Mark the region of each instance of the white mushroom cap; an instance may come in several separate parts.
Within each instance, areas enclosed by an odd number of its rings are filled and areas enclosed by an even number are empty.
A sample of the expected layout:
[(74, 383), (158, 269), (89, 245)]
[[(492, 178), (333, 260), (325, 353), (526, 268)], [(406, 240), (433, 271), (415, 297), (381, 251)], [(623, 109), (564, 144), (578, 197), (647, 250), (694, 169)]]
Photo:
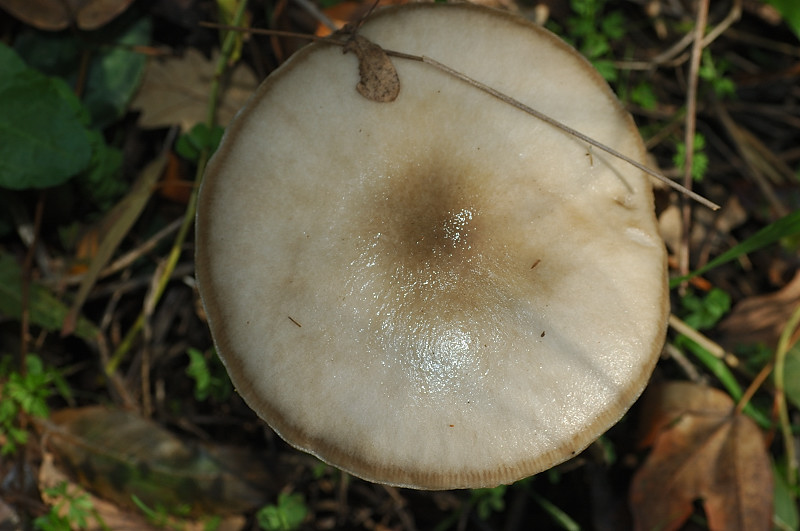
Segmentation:
[[(542, 471), (577, 454), (619, 419), (643, 390), (663, 344), (668, 308), (664, 244), (658, 235), (649, 180), (638, 170), (426, 64), (394, 58), (402, 89), (393, 103), (371, 102), (355, 91), (359, 78), (357, 57), (331, 45), (309, 45), (267, 79), (229, 129), (205, 176), (197, 216), (197, 275), (212, 334), (239, 394), (289, 443), (362, 478), (397, 485), (430, 489), (493, 486)], [(378, 12), (358, 32), (385, 49), (432, 57), (642, 162), (645, 151), (635, 126), (600, 76), (572, 49), (545, 30), (501, 12), (465, 5), (419, 4)]]

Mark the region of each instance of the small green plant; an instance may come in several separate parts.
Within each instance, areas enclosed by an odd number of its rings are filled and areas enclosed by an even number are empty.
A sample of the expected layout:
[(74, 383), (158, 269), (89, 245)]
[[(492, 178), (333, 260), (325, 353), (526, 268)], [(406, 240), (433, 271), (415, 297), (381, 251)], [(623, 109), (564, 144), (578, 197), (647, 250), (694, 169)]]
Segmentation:
[(479, 519), (484, 521), (488, 519), (493, 512), (500, 512), (504, 510), (505, 506), (505, 494), (507, 489), (507, 485), (501, 485), (497, 487), (491, 488), (472, 489), (471, 494), (471, 503), (474, 507), (475, 512)]
[(698, 74), (701, 79), (709, 83), (714, 91), (717, 97), (722, 98), (734, 96), (736, 88), (735, 83), (729, 78), (725, 76), (725, 72), (729, 69), (729, 64), (725, 61), (715, 61), (709, 49), (705, 48), (702, 55), (702, 60)]
[(43, 531), (69, 531), (75, 529), (87, 529), (90, 517), (94, 519), (102, 529), (109, 529), (102, 518), (95, 509), (88, 495), (81, 491), (75, 492), (69, 490), (67, 482), (61, 482), (55, 486), (45, 489), (43, 493), (57, 500), (48, 513), (34, 520), (34, 528)]
[(188, 348), (187, 353), (190, 359), (186, 372), (195, 382), (194, 396), (196, 400), (201, 402), (206, 400), (210, 397), (219, 402), (223, 402), (232, 394), (232, 385), (215, 351), (205, 354), (194, 348)]
[(647, 82), (642, 82), (630, 89), (629, 97), (631, 102), (647, 110), (652, 110), (656, 108), (658, 101), (651, 84)]
[(684, 322), (696, 330), (705, 330), (712, 327), (730, 310), (731, 304), (731, 299), (728, 293), (718, 288), (714, 288), (703, 297), (698, 296), (691, 292), (687, 293), (681, 300), (681, 304), (684, 314), (683, 318)]
[[(708, 157), (704, 150), (706, 143), (705, 137), (701, 133), (696, 133), (694, 139), (694, 150), (691, 174), (693, 179), (698, 182), (703, 179), (708, 169), (709, 163)], [(685, 169), (686, 147), (685, 143), (681, 142), (676, 145), (676, 152), (673, 157), (673, 163), (681, 172)]]
[(625, 35), (625, 20), (622, 12), (618, 11), (605, 12), (606, 0), (571, 0), (570, 5), (574, 15), (566, 21), (566, 36), (585, 57), (587, 57), (608, 82), (615, 82), (619, 76), (611, 58), (612, 42), (621, 38)]
[(181, 530), (185, 528), (185, 523), (182, 519), (187, 517), (190, 512), (190, 506), (182, 506), (171, 512), (167, 508), (160, 504), (153, 508), (150, 507), (137, 496), (134, 494), (130, 496), (133, 502), (142, 512), (150, 523), (157, 527), (177, 530)]
[(25, 373), (12, 369), (10, 356), (5, 357), (0, 364), (0, 436), (4, 441), (0, 450), (0, 455), (8, 455), (14, 453), (20, 445), (27, 443), (28, 432), (19, 425), (21, 413), (40, 418), (46, 418), (49, 413), (47, 400), (56, 390), (64, 397), (70, 397), (70, 390), (57, 369), (46, 367), (38, 356), (30, 354), (25, 359)]
[(306, 517), (308, 510), (304, 498), (302, 494), (297, 494), (281, 493), (278, 498), (277, 505), (269, 505), (262, 508), (257, 512), (256, 517), (259, 527), (266, 531), (291, 531), (299, 528), (301, 524)]
[(222, 138), (224, 131), (223, 127), (217, 126), (210, 128), (204, 123), (198, 123), (191, 130), (181, 135), (177, 140), (175, 146), (175, 151), (182, 157), (192, 162), (197, 162), (202, 151), (205, 150), (212, 154), (217, 148)]

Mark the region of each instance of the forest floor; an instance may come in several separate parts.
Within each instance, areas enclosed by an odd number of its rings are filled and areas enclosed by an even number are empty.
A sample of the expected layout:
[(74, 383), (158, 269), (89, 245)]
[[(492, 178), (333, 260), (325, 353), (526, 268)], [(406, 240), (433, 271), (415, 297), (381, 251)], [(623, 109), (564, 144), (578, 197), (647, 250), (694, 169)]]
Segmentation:
[[(200, 23), (236, 24), (237, 1), (75, 2), (69, 15), (58, 0), (28, 3), (0, 0), (0, 72), (0, 125), (0, 529), (599, 529), (647, 528), (669, 514), (669, 529), (799, 529), (800, 348), (795, 346), (800, 310), (800, 14), (793, 0), (684, 0), (480, 0), (541, 23), (571, 43), (601, 71), (637, 123), (655, 167), (722, 207), (715, 212), (661, 186), (655, 192), (656, 213), (667, 248), (672, 278), (703, 272), (671, 287), (672, 314), (667, 340), (644, 400), (580, 455), (536, 476), (497, 488), (430, 492), (372, 484), (344, 473), (286, 445), (236, 394), (216, 353), (194, 279), (194, 200), (202, 169), (229, 122), (262, 80), (305, 43), (299, 37), (226, 32)], [(325, 33), (320, 11), (338, 22), (356, 22), (366, 6), (328, 0), (310, 7), (305, 2), (252, 0), (237, 25), (305, 34)]]

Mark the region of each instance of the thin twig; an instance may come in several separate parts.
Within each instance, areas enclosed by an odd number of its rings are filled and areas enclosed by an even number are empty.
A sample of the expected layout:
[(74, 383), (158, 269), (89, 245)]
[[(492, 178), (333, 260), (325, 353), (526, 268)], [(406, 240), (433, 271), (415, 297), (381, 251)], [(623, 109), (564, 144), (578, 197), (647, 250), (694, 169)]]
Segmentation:
[(677, 332), (686, 336), (707, 351), (713, 356), (723, 361), (729, 366), (735, 369), (741, 366), (739, 359), (733, 354), (727, 351), (721, 346), (687, 324), (682, 320), (673, 314), (671, 314), (668, 322), (670, 327)]
[[(157, 305), (163, 294), (181, 255), (184, 243), (193, 224), (196, 210), (199, 187), (206, 164), (209, 158), (208, 148), (204, 148), (201, 152), (198, 162), (195, 177), (195, 185), (192, 190), (182, 222), (162, 270), (157, 273), (158, 277), (152, 295), (152, 302), (153, 306)], [(226, 69), (235, 45), (236, 34), (230, 31), (225, 37), (212, 84), (207, 113), (207, 125), (211, 130), (217, 121), (215, 117), (223, 74)], [(109, 374), (125, 356), (144, 326), (147, 313), (145, 307), (139, 315), (106, 365), (106, 373)], [(247, 2), (240, 2), (234, 17), (234, 26), (241, 25), (244, 15)]]
[(772, 371), (775, 363), (771, 361), (765, 365), (752, 381), (738, 402), (735, 409), (736, 413), (740, 414), (753, 397), (755, 393), (764, 383)]
[[(686, 101), (685, 133), (684, 138), (685, 150), (683, 186), (691, 191), (693, 179), (692, 173), (694, 160), (694, 141), (696, 130), (697, 89), (699, 77), (699, 70), (703, 47), (703, 38), (707, 22), (709, 0), (700, 0), (697, 6), (697, 16), (694, 31), (694, 42), (690, 64)], [(682, 208), (682, 236), (678, 254), (679, 272), (681, 276), (688, 274), (690, 261), (690, 241), (692, 218), (692, 204), (688, 201), (683, 201)]]
[[(384, 49), (385, 53), (389, 56), (427, 64), (476, 88), (502, 101), (575, 137), (632, 165), (638, 169), (654, 177), (674, 189), (713, 210), (718, 210), (720, 206), (698, 194), (689, 190), (660, 173), (582, 133), (496, 90), (429, 57), (409, 54), (392, 50)], [(326, 37), (270, 30), (239, 29), (237, 30), (268, 35), (281, 35), (304, 38), (313, 41), (339, 46), (343, 46), (346, 42), (333, 37)], [(235, 27), (203, 22), (202, 26), (235, 30)]]
[[(651, 70), (657, 67), (677, 67), (691, 57), (691, 53), (682, 53), (695, 39), (693, 33), (688, 33), (666, 50), (647, 61), (618, 61), (614, 63), (616, 68), (630, 70)], [(725, 18), (702, 38), (702, 48), (707, 47), (741, 17), (742, 5), (742, 0), (735, 0)]]
[[(174, 232), (180, 227), (182, 220), (180, 217), (161, 229), (142, 244), (121, 256), (109, 265), (98, 274), (97, 278), (102, 279), (117, 273), (128, 267), (134, 262), (155, 248), (162, 239)], [(86, 273), (82, 273), (59, 279), (60, 283), (68, 285), (79, 284), (83, 279)]]
[[(467, 83), (476, 88), (563, 131), (599, 149), (632, 165), (638, 169), (656, 178), (694, 200), (713, 210), (718, 210), (720, 206), (687, 188), (671, 180), (662, 174), (651, 169), (637, 161), (606, 145), (518, 101), (433, 59), (426, 56), (421, 56), (422, 62), (431, 65), (456, 78)], [(416, 58), (407, 54), (402, 54), (402, 58)], [(387, 55), (394, 55), (387, 50)]]

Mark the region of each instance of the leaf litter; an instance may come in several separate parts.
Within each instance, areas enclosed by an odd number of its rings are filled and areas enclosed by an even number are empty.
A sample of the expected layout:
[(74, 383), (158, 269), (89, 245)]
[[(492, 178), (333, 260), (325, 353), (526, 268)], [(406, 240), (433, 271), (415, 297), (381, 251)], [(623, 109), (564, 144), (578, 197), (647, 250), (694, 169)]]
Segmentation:
[[(742, 428), (740, 420), (732, 413), (729, 420), (723, 412), (726, 408), (730, 414), (733, 405), (727, 402), (724, 407), (716, 407), (709, 408), (714, 412), (710, 416), (716, 419), (716, 424), (712, 423), (703, 415), (699, 414), (694, 410), (677, 415), (661, 415), (665, 418), (673, 418), (675, 426), (690, 432), (697, 432), (701, 435), (685, 436), (685, 440), (694, 440), (701, 439), (704, 433), (706, 438), (706, 445), (717, 451), (714, 455), (718, 456), (726, 452), (735, 455), (736, 451), (730, 451), (731, 440), (737, 441), (742, 438), (751, 440), (755, 439), (747, 428)], [(338, 521), (342, 521), (342, 514), (348, 511), (355, 513), (359, 503), (355, 501), (361, 494), (370, 499), (379, 499), (377, 495), (383, 491), (375, 489), (365, 494), (366, 488), (356, 480), (351, 482), (343, 483), (350, 498), (350, 507), (340, 501)], [(311, 489), (316, 489), (317, 495), (321, 493), (330, 495), (326, 501), (332, 503), (335, 498), (332, 493), (336, 490), (331, 484), (330, 479), (324, 477), (305, 486)], [(441, 501), (442, 497), (447, 497), (449, 505), (441, 503), (442, 507), (446, 505), (451, 509), (458, 506), (452, 495), (445, 493), (440, 493), (432, 498)], [(395, 493), (393, 499), (399, 499), (404, 503), (414, 502), (414, 496), (408, 493), (399, 494)], [(661, 424), (659, 433), (668, 431), (670, 427), (669, 423)], [(753, 208), (752, 197), (742, 194), (750, 201), (746, 205), (749, 210)], [(379, 509), (372, 509), (371, 515), (376, 517), (380, 515)], [(748, 271), (748, 280), (756, 275), (757, 271)], [(691, 446), (692, 451), (696, 454), (702, 450)], [(654, 22), (663, 21), (659, 14)], [(163, 123), (164, 127), (178, 122)], [(731, 196), (736, 197), (735, 191), (730, 191)], [(154, 368), (155, 373), (158, 369), (158, 361)], [(771, 302), (764, 301), (765, 308)], [(694, 425), (699, 425), (698, 429), (690, 427)], [(317, 521), (324, 522), (324, 516)], [(157, 110), (151, 116), (157, 115), (159, 111)], [(702, 453), (701, 456), (706, 456), (710, 453)], [(538, 477), (535, 481), (540, 481), (543, 479)], [(413, 524), (405, 527), (413, 528)], [(773, 144), (770, 149), (776, 149)], [(698, 485), (703, 481), (697, 480)], [(654, 435), (652, 440), (658, 439)], [(749, 434), (743, 437), (742, 433)], [(752, 226), (753, 219), (749, 222)], [(648, 504), (653, 500), (647, 500)], [(319, 506), (315, 509), (319, 512)], [(186, 88), (191, 89), (187, 84)], [(741, 178), (738, 183), (741, 185)], [(654, 453), (658, 456), (654, 448)], [(418, 513), (416, 518), (420, 518)], [(765, 491), (770, 490), (766, 487)], [(466, 518), (462, 521), (467, 522)], [(780, 154), (784, 156), (789, 154)], [(361, 507), (362, 511), (366, 509)]]
[(711, 530), (754, 531), (771, 529), (773, 494), (772, 470), (763, 435), (757, 425), (748, 417), (738, 412), (731, 398), (721, 391), (705, 386), (687, 382), (671, 382), (655, 386), (647, 391), (643, 408), (643, 445), (653, 445), (650, 454), (634, 476), (630, 493), (630, 504), (637, 530), (675, 530), (682, 527), (692, 513), (694, 501), (701, 500)]
[(233, 452), (220, 447), (187, 442), (157, 424), (130, 412), (99, 406), (90, 406), (85, 408), (67, 409), (52, 413), (50, 419), (39, 421), (47, 449), (52, 452), (61, 468), (68, 471), (93, 492), (123, 507), (134, 509), (133, 495), (150, 508), (164, 507), (172, 514), (204, 516), (241, 514), (259, 507), (267, 502), (274, 480), (258, 458), (243, 452)]

